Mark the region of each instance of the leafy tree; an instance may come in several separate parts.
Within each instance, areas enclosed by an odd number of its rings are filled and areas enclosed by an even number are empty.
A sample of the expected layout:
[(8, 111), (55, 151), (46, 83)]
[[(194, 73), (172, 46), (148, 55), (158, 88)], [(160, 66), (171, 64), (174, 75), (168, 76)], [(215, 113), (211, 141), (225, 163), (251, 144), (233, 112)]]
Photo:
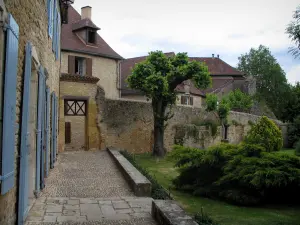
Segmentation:
[(300, 7), (299, 5), (293, 15), (293, 19), (287, 27), (286, 29), (286, 33), (288, 34), (290, 39), (295, 43), (296, 47), (292, 47), (291, 46), (290, 51), (294, 57), (295, 56), (296, 58), (300, 56)]
[(240, 89), (236, 89), (236, 90), (230, 92), (226, 98), (228, 99), (230, 107), (232, 110), (243, 111), (247, 111), (251, 108), (253, 104), (253, 100), (251, 96), (247, 94), (242, 92)]
[(185, 80), (191, 80), (197, 88), (206, 89), (211, 83), (211, 79), (208, 71), (208, 67), (203, 63), (195, 61), (189, 61), (188, 57), (186, 53), (179, 53), (172, 57), (168, 57), (161, 51), (156, 51), (154, 52), (150, 52), (146, 60), (136, 65), (133, 69), (132, 73), (127, 80), (130, 88), (140, 90), (144, 95), (152, 100), (152, 104), (154, 120), (154, 140), (153, 155), (161, 157), (165, 155), (164, 144), (164, 135), (165, 121), (171, 118), (172, 116), (171, 112), (166, 113), (167, 107), (176, 103), (176, 95), (175, 88)]
[(290, 92), (290, 89), (286, 78), (285, 73), (275, 58), (267, 47), (260, 45), (258, 49), (252, 48), (250, 49), (249, 53), (242, 54), (239, 58), (238, 69), (246, 73), (246, 75), (252, 75), (256, 80), (257, 96), (258, 100), (262, 99), (266, 102), (268, 106), (273, 112), (277, 118), (281, 118), (282, 114), (282, 104), (286, 99)]
[(282, 116), (280, 119), (284, 121), (293, 122), (297, 118), (295, 117), (300, 116), (300, 84), (299, 82), (294, 85), (295, 86), (290, 85), (290, 89), (291, 91), (287, 97), (283, 103), (282, 101), (282, 108), (283, 108), (282, 112)]

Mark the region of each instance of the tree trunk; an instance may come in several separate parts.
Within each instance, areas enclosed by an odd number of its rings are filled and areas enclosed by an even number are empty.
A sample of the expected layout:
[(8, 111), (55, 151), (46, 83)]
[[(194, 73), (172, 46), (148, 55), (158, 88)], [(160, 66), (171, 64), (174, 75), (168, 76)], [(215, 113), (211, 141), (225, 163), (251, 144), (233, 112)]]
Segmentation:
[(166, 105), (162, 103), (164, 102), (162, 101), (153, 101), (152, 104), (153, 108), (154, 124), (154, 138), (153, 155), (159, 157), (164, 157), (166, 152), (165, 153), (164, 144), (164, 121)]

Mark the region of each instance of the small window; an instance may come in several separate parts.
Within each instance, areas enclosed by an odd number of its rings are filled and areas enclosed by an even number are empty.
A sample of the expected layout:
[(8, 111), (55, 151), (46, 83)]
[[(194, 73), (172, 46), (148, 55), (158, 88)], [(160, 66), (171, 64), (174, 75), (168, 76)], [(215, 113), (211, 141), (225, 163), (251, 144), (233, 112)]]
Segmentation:
[(90, 43), (95, 44), (96, 42), (96, 32), (92, 30), (88, 30), (87, 33), (87, 39), (88, 43)]
[(184, 105), (193, 105), (193, 97), (187, 96), (181, 96), (181, 104)]
[(86, 73), (86, 62), (85, 58), (79, 57), (75, 57), (75, 74), (81, 75), (85, 75)]

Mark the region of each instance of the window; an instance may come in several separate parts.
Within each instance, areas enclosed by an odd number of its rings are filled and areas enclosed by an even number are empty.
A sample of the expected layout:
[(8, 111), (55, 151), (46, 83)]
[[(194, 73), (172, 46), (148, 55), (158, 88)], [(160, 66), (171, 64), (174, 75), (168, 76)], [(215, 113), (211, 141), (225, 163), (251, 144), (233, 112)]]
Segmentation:
[(87, 33), (87, 42), (90, 43), (95, 44), (96, 42), (96, 32), (92, 30), (88, 30)]
[(68, 116), (85, 116), (86, 114), (86, 101), (82, 100), (65, 100), (64, 108), (65, 110), (65, 115)]
[(181, 104), (184, 105), (193, 105), (193, 97), (187, 96), (181, 96)]
[(75, 74), (81, 75), (85, 75), (86, 73), (86, 62), (85, 58), (79, 57), (75, 57)]

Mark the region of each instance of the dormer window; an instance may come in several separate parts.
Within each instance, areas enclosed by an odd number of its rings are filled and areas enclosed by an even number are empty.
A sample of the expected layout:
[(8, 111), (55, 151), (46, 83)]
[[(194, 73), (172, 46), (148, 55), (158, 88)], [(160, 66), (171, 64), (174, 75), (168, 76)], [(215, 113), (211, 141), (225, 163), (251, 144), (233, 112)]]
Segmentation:
[(87, 31), (87, 42), (92, 44), (96, 44), (96, 31), (89, 29)]

